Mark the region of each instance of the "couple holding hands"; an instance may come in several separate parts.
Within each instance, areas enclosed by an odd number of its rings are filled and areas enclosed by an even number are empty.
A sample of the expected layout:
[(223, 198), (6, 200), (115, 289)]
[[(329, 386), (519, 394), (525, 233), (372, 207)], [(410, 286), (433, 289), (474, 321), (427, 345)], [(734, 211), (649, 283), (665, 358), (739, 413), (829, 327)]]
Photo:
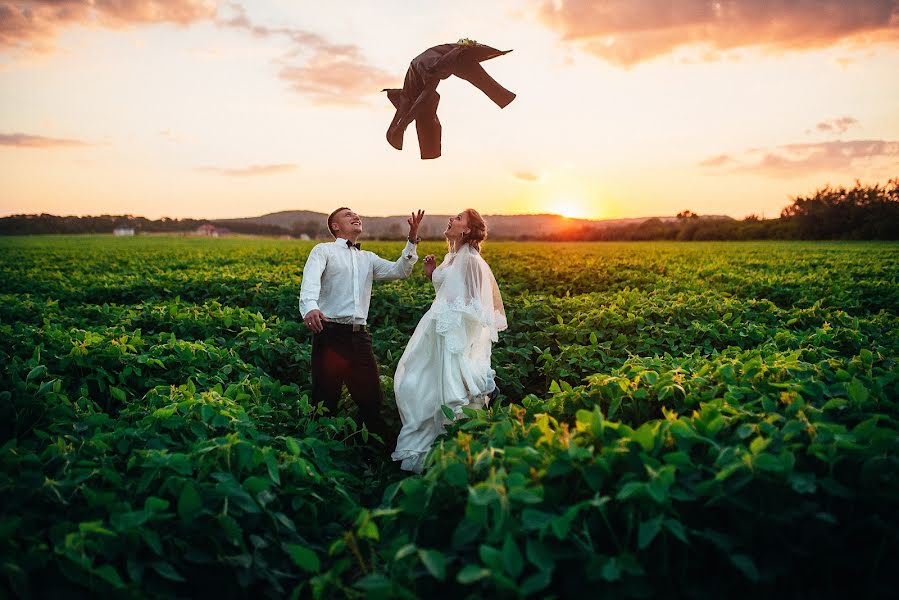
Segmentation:
[(408, 241), (400, 257), (392, 262), (360, 248), (358, 240), (363, 230), (361, 218), (349, 208), (341, 207), (328, 216), (328, 229), (336, 241), (316, 245), (308, 257), (303, 270), (299, 307), (307, 327), (312, 331), (312, 400), (335, 412), (344, 383), (357, 406), (363, 423), (392, 449), (392, 457), (406, 471), (421, 472), (430, 447), (448, 421), (443, 410), (444, 405), (458, 416), (463, 406), (482, 409), (498, 392), (491, 363), (492, 344), (507, 326), (502, 298), (491, 270), (480, 254), (480, 245), (486, 237), (486, 223), (477, 211), (469, 208), (449, 219), (445, 233), (449, 251), (438, 267), (433, 254), (424, 258), (424, 271), (435, 287), (435, 299), (414, 330), (397, 367), (394, 380), (396, 402), (403, 425), (394, 448), (392, 437), (379, 413), (383, 396), (367, 323), (372, 281), (408, 278), (417, 259), (418, 230), (425, 213), (421, 210), (410, 216)]

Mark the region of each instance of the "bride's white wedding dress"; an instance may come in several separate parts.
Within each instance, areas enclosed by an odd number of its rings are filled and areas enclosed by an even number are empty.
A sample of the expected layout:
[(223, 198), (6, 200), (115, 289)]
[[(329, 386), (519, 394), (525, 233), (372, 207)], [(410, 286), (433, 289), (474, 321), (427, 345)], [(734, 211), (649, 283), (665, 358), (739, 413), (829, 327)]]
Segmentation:
[(492, 272), (478, 251), (465, 243), (458, 252), (448, 254), (431, 275), (437, 295), (431, 307), (419, 322), (398, 364), (394, 379), (395, 398), (403, 424), (392, 460), (402, 461), (401, 468), (420, 473), (429, 448), (448, 422), (441, 407), (447, 405), (457, 416), (463, 407), (484, 408), (488, 396), (496, 387), (491, 361), (492, 343), (498, 341), (497, 332), (506, 329), (507, 323), (501, 296)]

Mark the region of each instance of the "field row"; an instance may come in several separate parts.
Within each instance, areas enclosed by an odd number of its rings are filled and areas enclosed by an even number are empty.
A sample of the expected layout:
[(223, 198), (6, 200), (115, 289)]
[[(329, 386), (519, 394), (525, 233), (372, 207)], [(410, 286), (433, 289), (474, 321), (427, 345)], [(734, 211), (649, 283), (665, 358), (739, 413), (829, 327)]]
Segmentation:
[[(892, 244), (489, 244), (484, 251), (504, 295), (510, 327), (493, 350), (503, 404), (486, 411), (468, 411), (436, 445), (424, 476), (403, 477), (388, 460), (368, 465), (360, 453), (369, 432), (358, 428), (348, 399), (334, 416), (308, 402), (310, 340), (296, 309), (302, 261), (312, 245), (277, 241), (78, 238), (0, 239), (0, 440), (0, 571), (17, 595), (244, 596), (251, 592), (270, 597), (572, 597), (584, 594), (614, 598), (675, 594), (692, 597), (827, 596), (844, 585), (876, 598), (890, 595), (890, 566), (899, 549), (899, 367), (899, 246)], [(417, 320), (434, 296), (419, 271), (409, 280), (376, 285), (370, 318), (391, 427), (399, 430), (390, 377)], [(368, 244), (387, 257), (401, 246)]]

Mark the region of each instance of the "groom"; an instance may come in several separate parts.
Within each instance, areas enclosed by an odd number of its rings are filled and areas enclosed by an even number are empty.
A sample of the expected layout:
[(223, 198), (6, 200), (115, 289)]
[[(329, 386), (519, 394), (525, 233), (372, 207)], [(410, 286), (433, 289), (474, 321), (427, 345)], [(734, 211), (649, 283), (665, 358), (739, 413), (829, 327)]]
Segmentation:
[(380, 414), (380, 407), (383, 400), (378, 371), (367, 326), (367, 320), (373, 280), (401, 279), (409, 276), (417, 259), (416, 247), (419, 241), (418, 231), (425, 212), (419, 210), (407, 220), (409, 227), (408, 241), (400, 257), (394, 262), (387, 261), (368, 251), (363, 251), (357, 241), (363, 230), (361, 218), (348, 207), (340, 207), (328, 216), (328, 229), (336, 241), (316, 245), (308, 256), (303, 271), (299, 307), (307, 327), (313, 332), (312, 351), (312, 402), (322, 402), (331, 414), (335, 413), (344, 383), (359, 409), (361, 420), (370, 431), (380, 436), (391, 450), (394, 442)]

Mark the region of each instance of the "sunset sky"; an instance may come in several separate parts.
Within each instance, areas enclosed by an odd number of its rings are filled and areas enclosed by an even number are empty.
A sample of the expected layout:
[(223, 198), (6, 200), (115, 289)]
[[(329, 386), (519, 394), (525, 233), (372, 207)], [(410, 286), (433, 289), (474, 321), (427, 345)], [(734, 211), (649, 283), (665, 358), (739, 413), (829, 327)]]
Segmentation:
[[(281, 210), (304, 209), (324, 212), (344, 204), (364, 215), (400, 215), (417, 208), (444, 215), (471, 206), (486, 214), (553, 212), (596, 219), (673, 214), (686, 208), (701, 214), (777, 216), (790, 199), (828, 184), (881, 183), (899, 175), (899, 0), (664, 0), (440, 2), (255, 0), (231, 3), (200, 0), (0, 0), (0, 216), (20, 213), (103, 214), (211, 218), (253, 216)], [(380, 89), (401, 86), (409, 61), (428, 47), (466, 37), (513, 53), (482, 63), (497, 81), (519, 96), (503, 110), (467, 82), (452, 77), (440, 83), (443, 157), (422, 162), (413, 125), (407, 130), (403, 152), (389, 147), (384, 135), (395, 110)]]

